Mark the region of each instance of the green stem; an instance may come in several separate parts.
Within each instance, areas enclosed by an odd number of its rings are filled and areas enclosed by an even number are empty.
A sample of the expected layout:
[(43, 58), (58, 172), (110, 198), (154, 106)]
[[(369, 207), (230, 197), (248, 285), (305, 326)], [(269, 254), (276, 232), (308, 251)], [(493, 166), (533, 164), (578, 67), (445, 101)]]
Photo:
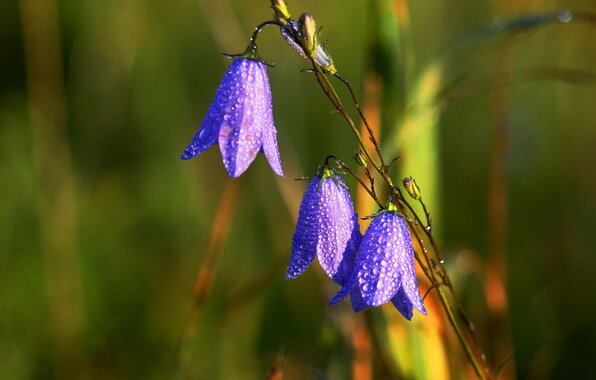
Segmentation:
[[(371, 153), (362, 140), (362, 136), (358, 130), (354, 122), (347, 113), (334, 87), (319, 66), (311, 59), (315, 74), (316, 79), (319, 84), (336, 109), (344, 118), (350, 127), (355, 136), (367, 159), (379, 174), (383, 178), (390, 188), (394, 187), (392, 180), (385, 171), (382, 166), (378, 165), (372, 157)], [(382, 158), (379, 153), (380, 160)]]
[[(468, 330), (474, 343), (478, 346), (478, 342), (473, 324), (465, 311), (461, 302), (458, 297), (444, 264), (444, 260), (437, 245), (436, 241), (433, 236), (431, 230), (423, 227), (424, 232), (428, 239), (438, 261), (441, 270), (440, 274), (444, 282), (450, 290), (450, 291), (460, 314), (465, 321)], [(410, 204), (402, 197), (402, 201), (409, 211), (417, 223), (419, 223), (422, 227), (422, 223), (421, 219)], [(426, 206), (422, 208), (426, 210)]]
[(356, 109), (368, 132), (370, 138), (375, 148), (381, 162), (381, 168), (386, 172), (388, 167), (385, 163), (380, 147), (375, 137), (372, 129), (369, 124), (367, 119), (363, 113), (361, 109), (360, 105), (352, 88), (348, 80), (342, 77), (337, 73), (333, 75), (342, 82), (347, 88), (351, 96), (353, 104)]

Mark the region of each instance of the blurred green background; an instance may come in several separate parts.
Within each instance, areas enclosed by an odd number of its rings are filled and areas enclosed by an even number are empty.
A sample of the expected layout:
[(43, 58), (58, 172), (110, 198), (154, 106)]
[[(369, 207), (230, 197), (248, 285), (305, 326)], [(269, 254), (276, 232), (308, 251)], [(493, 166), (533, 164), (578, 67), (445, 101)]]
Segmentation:
[[(258, 37), (261, 54), (278, 65), (269, 70), (279, 142), (286, 178), (276, 178), (262, 156), (234, 183), (227, 178), (216, 146), (190, 162), (177, 159), (194, 134), (229, 62), (219, 52), (240, 53), (255, 25), (271, 17), (268, 0), (3, 0), (0, 6), (0, 379), (262, 379), (282, 356), (284, 379), (367, 379), (356, 371), (353, 331), (359, 320), (345, 303), (331, 307), (326, 304), (336, 289), (315, 265), (297, 280), (283, 280), (303, 184), (292, 179), (310, 174), (330, 152), (348, 160), (356, 146), (350, 133), (308, 74), (299, 72), (308, 65), (284, 44), (275, 29), (267, 29)], [(384, 147), (400, 156), (401, 174), (413, 175), (430, 201), (447, 265), (491, 361), (498, 365), (512, 348), (506, 378), (596, 378), (596, 301), (593, 295), (596, 239), (596, 177), (594, 167), (596, 148), (596, 5), (593, 0), (470, 1), (294, 0), (288, 4), (295, 17), (306, 11), (315, 16), (342, 75), (349, 78), (366, 105), (365, 84), (380, 78)], [(421, 320), (443, 320), (442, 310), (430, 307), (434, 317), (415, 316), (413, 323), (389, 317), (396, 311), (389, 308), (367, 312), (368, 327), (379, 342), (367, 351), (371, 360), (369, 378), (470, 378), (461, 350), (447, 326), (432, 326)], [(407, 336), (387, 358), (377, 349), (399, 328)], [(208, 291), (196, 302), (195, 285), (199, 266), (210, 269), (197, 286)], [(585, 18), (550, 14), (564, 8), (593, 14)], [(426, 329), (438, 330), (439, 341), (424, 340)], [(493, 268), (503, 278), (503, 288), (490, 281)]]

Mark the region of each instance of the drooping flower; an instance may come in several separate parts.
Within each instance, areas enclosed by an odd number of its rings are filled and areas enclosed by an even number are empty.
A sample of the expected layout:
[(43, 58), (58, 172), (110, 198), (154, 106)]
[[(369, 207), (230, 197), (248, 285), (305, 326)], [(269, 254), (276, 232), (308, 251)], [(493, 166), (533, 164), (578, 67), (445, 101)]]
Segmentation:
[(304, 272), (317, 255), (321, 266), (328, 276), (340, 285), (344, 285), (351, 275), (357, 249), (361, 239), (357, 215), (354, 210), (352, 200), (343, 179), (327, 166), (322, 166), (312, 179), (304, 194), (299, 213), (296, 229), (293, 238), (291, 256), (286, 275), (287, 279), (296, 277)]
[(263, 152), (274, 172), (283, 177), (283, 173), (276, 137), (277, 132), (273, 120), (270, 87), (265, 64), (256, 60), (245, 58), (240, 58), (234, 60), (225, 74), (217, 90), (216, 94), (202, 123), (197, 133), (182, 155), (181, 159), (190, 159), (200, 154), (213, 144), (219, 144), (225, 168), (231, 177), (237, 177), (245, 171), (259, 152)]
[(372, 306), (379, 306), (391, 301), (404, 317), (410, 320), (413, 314), (413, 308), (426, 315), (426, 310), (418, 289), (414, 263), (414, 252), (407, 223), (402, 215), (398, 214), (394, 205), (390, 204), (388, 208), (375, 216), (363, 237), (356, 260), (351, 278), (331, 301), (332, 305), (350, 294), (354, 311), (360, 311)]

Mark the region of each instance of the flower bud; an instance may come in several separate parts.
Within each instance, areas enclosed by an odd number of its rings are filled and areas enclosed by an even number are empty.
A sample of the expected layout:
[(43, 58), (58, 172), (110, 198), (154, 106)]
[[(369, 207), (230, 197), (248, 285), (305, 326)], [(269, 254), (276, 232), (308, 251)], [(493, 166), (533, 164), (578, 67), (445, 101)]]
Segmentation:
[[(300, 23), (296, 21), (288, 21), (279, 29), (284, 40), (302, 57), (308, 61), (309, 57), (302, 47), (303, 43), (304, 45)], [(324, 47), (319, 42), (316, 47), (314, 62), (327, 73), (332, 75), (338, 73), (332, 58), (326, 51)]]
[(317, 42), (316, 29), (316, 23), (313, 17), (305, 13), (300, 16), (299, 21), (300, 29), (300, 33), (302, 40), (303, 45), (306, 53), (309, 57), (314, 59), (316, 55)]
[(277, 21), (283, 24), (286, 24), (288, 20), (289, 20), (291, 16), (287, 8), (287, 6), (284, 0), (271, 0), (272, 8), (275, 12), (276, 20)]
[(358, 151), (354, 152), (354, 159), (358, 165), (364, 168), (367, 168), (367, 162), (366, 158), (362, 152), (361, 151)]
[(416, 200), (420, 200), (421, 198), (421, 194), (420, 190), (415, 181), (412, 177), (408, 177), (403, 179), (403, 185), (405, 189), (412, 198)]

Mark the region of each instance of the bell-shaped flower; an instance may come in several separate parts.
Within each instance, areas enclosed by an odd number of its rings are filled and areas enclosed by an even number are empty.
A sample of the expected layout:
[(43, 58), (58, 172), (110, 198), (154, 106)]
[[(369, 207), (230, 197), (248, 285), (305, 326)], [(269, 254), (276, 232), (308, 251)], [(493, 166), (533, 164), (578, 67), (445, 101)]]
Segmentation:
[(391, 202), (389, 207), (376, 215), (364, 235), (361, 242), (351, 278), (331, 301), (332, 305), (350, 294), (354, 311), (360, 311), (372, 306), (379, 306), (391, 301), (404, 317), (410, 320), (413, 314), (413, 308), (426, 315), (426, 310), (418, 289), (414, 263), (414, 251), (407, 223), (403, 216), (397, 213), (395, 206)]
[(345, 285), (351, 274), (357, 249), (361, 239), (357, 215), (354, 210), (352, 200), (343, 179), (327, 166), (322, 166), (312, 179), (305, 192), (300, 207), (296, 230), (293, 237), (291, 256), (286, 275), (287, 279), (296, 277), (304, 272), (317, 255), (321, 266), (328, 276), (340, 285)]
[(181, 159), (189, 159), (200, 154), (212, 145), (218, 143), (220, 148), (225, 168), (231, 177), (237, 177), (243, 173), (253, 161), (259, 152), (263, 152), (274, 172), (281, 176), (283, 174), (276, 136), (277, 131), (274, 125), (270, 87), (265, 64), (256, 60), (245, 58), (239, 58), (234, 60), (222, 80), (206, 115), (197, 133), (182, 155)]

